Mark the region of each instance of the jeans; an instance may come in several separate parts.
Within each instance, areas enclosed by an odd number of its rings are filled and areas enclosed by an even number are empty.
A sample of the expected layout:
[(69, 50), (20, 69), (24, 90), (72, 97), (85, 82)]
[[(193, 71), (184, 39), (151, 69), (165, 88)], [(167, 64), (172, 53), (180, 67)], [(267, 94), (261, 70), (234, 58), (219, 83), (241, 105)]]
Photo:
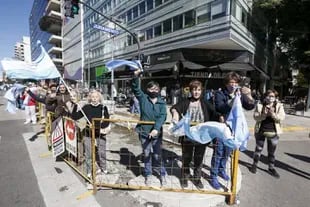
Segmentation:
[(154, 167), (154, 171), (161, 176), (165, 176), (166, 175), (166, 171), (162, 160), (162, 134), (161, 134), (156, 138), (151, 138), (153, 139), (148, 138), (148, 136), (143, 134), (139, 134), (139, 138), (141, 143), (144, 156), (144, 167), (145, 165), (144, 172), (146, 177), (152, 175), (152, 164)]
[(271, 138), (266, 138), (263, 134), (257, 133), (255, 135), (256, 142), (256, 146), (253, 159), (254, 159), (254, 164), (258, 165), (257, 164), (260, 158), (262, 150), (263, 150), (265, 139), (267, 139), (267, 149), (268, 155), (269, 169), (273, 169), (274, 168), (275, 160), (275, 152), (278, 142), (279, 138), (277, 135)]
[[(101, 138), (97, 138), (98, 155), (99, 159), (99, 166), (101, 170), (106, 170), (106, 139), (102, 137)], [(91, 146), (91, 137), (86, 137), (88, 136), (84, 137), (84, 146), (85, 154), (86, 170), (86, 174), (91, 173), (92, 167), (92, 159), (91, 155), (92, 151)]]
[(211, 176), (211, 179), (216, 178), (220, 172), (225, 172), (226, 170), (226, 165), (228, 158), (230, 155), (232, 151), (231, 149), (224, 145), (224, 144), (220, 139), (216, 139), (216, 145), (215, 145), (212, 157), (211, 164), (211, 168), (210, 172)]
[(190, 175), (190, 164), (192, 160), (193, 156), (194, 158), (194, 179), (200, 180), (202, 174), (203, 160), (206, 148), (207, 145), (200, 144), (196, 144), (192, 142), (184, 140), (182, 142), (182, 178), (186, 178), (185, 177)]

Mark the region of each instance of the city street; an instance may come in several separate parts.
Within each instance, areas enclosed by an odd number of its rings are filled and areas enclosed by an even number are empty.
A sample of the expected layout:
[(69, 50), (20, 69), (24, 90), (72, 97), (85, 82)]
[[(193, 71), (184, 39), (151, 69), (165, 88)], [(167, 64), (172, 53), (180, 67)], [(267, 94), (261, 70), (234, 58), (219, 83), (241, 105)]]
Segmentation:
[[(108, 206), (124, 206), (128, 207), (135, 206), (178, 206), (175, 202), (170, 204), (164, 203), (152, 205), (149, 203), (157, 201), (156, 197), (149, 201), (143, 200), (136, 196), (137, 191), (114, 190), (106, 189), (98, 191), (97, 195), (93, 196), (87, 191), (85, 182), (65, 162), (57, 162), (48, 152), (42, 130), (39, 125), (23, 125), (24, 120), (22, 110), (13, 116), (5, 111), (6, 101), (0, 96), (0, 162), (1, 166), (0, 175), (0, 188), (0, 206), (20, 206), (24, 207), (43, 206)], [(242, 183), (239, 195), (240, 204), (234, 206), (272, 207), (276, 206), (287, 207), (295, 206), (302, 207), (307, 207), (310, 200), (309, 196), (310, 186), (310, 164), (309, 150), (310, 146), (309, 129), (309, 118), (287, 115), (284, 125), (284, 133), (281, 137), (276, 154), (277, 161), (276, 166), (281, 177), (277, 179), (268, 174), (267, 169), (266, 144), (257, 174), (250, 173), (248, 168), (252, 162), (252, 156), (255, 145), (253, 136), (248, 144), (248, 151), (240, 152), (240, 168), (242, 175)], [(245, 112), (251, 130), (253, 129), (254, 123), (251, 112)], [(193, 197), (191, 194), (183, 194), (184, 201), (186, 195)], [(229, 206), (224, 203), (217, 206)], [(206, 202), (205, 206), (213, 206)], [(168, 195), (175, 195), (171, 191)], [(179, 206), (184, 206), (180, 202)], [(122, 109), (124, 114), (126, 110)]]

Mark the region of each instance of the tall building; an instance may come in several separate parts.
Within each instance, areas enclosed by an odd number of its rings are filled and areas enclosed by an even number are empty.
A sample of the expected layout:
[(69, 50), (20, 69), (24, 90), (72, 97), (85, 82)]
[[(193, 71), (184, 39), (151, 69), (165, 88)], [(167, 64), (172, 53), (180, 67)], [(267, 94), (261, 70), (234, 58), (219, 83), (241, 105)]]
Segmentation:
[[(150, 66), (145, 68), (145, 74), (144, 79), (157, 79), (162, 86), (167, 86), (169, 92), (177, 83), (184, 87), (193, 78), (199, 79), (204, 82), (207, 88), (220, 88), (222, 84), (221, 78), (229, 71), (235, 71), (252, 78), (252, 83), (258, 86), (264, 82), (268, 76), (259, 66), (263, 63), (256, 62), (256, 44), (255, 39), (250, 31), (251, 21), (250, 23), (252, 1), (236, 0), (118, 0), (89, 0), (85, 2), (106, 16), (116, 19), (137, 37), (140, 45), (139, 52), (137, 42), (134, 37), (117, 26), (111, 25), (109, 21), (86, 7), (84, 7), (83, 23), (84, 31), (83, 35), (84, 41), (84, 54), (89, 53), (89, 60), (85, 59), (90, 68), (91, 80), (95, 79), (96, 68), (104, 66), (105, 62), (113, 58), (126, 59), (137, 58), (138, 53), (144, 54), (144, 61)], [(103, 31), (94, 28), (94, 24), (112, 28), (121, 31), (119, 35), (115, 36)], [(116, 80), (123, 81), (130, 78), (116, 72)], [(120, 82), (119, 87), (126, 85)]]
[[(40, 41), (43, 46), (48, 53), (60, 72), (63, 72), (62, 44), (61, 28), (62, 28), (61, 20), (60, 5), (60, 0), (34, 0), (33, 3), (31, 13), (29, 18), (30, 38), (31, 50), (31, 54), (32, 60), (35, 60), (41, 52), (40, 47), (38, 47), (37, 42)], [(47, 16), (52, 17), (57, 20), (59, 20), (56, 24), (52, 26), (49, 32), (43, 31), (40, 29), (39, 22), (43, 16)]]
[(30, 44), (30, 38), (25, 36), (23, 36), (22, 41), (15, 44), (14, 54), (15, 58), (19, 59), (19, 60), (27, 62), (31, 62)]

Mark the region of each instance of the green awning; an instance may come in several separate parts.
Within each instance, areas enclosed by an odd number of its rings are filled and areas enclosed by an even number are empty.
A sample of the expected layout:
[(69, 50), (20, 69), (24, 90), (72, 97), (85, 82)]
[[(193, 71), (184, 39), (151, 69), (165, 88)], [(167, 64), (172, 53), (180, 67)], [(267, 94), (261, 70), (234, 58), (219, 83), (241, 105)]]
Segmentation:
[(104, 65), (100, 66), (99, 66), (95, 68), (96, 74), (96, 78), (100, 77), (101, 76), (105, 73), (109, 71), (108, 70)]

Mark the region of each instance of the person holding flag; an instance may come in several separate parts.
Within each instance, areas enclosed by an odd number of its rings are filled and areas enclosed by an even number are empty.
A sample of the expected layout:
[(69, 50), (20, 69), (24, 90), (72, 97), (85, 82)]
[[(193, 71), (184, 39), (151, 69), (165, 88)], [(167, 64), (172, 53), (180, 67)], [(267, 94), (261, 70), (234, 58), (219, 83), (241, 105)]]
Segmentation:
[[(252, 97), (250, 88), (244, 87), (240, 88), (239, 84), (241, 80), (240, 76), (235, 72), (229, 72), (224, 78), (224, 83), (225, 87), (221, 90), (215, 92), (214, 102), (215, 108), (217, 112), (224, 116), (224, 122), (227, 119), (231, 111), (234, 101), (234, 99), (240, 97), (241, 101), (242, 107), (247, 110), (252, 110), (255, 106), (255, 101)], [(231, 178), (226, 174), (226, 164), (229, 156), (230, 156), (232, 149), (224, 145), (223, 139), (217, 138), (215, 141), (214, 149), (211, 161), (211, 170), (210, 168), (211, 181), (210, 183), (212, 187), (220, 190), (221, 186), (218, 180), (218, 176), (222, 177), (222, 178), (227, 181)], [(239, 92), (241, 96), (238, 95)]]

